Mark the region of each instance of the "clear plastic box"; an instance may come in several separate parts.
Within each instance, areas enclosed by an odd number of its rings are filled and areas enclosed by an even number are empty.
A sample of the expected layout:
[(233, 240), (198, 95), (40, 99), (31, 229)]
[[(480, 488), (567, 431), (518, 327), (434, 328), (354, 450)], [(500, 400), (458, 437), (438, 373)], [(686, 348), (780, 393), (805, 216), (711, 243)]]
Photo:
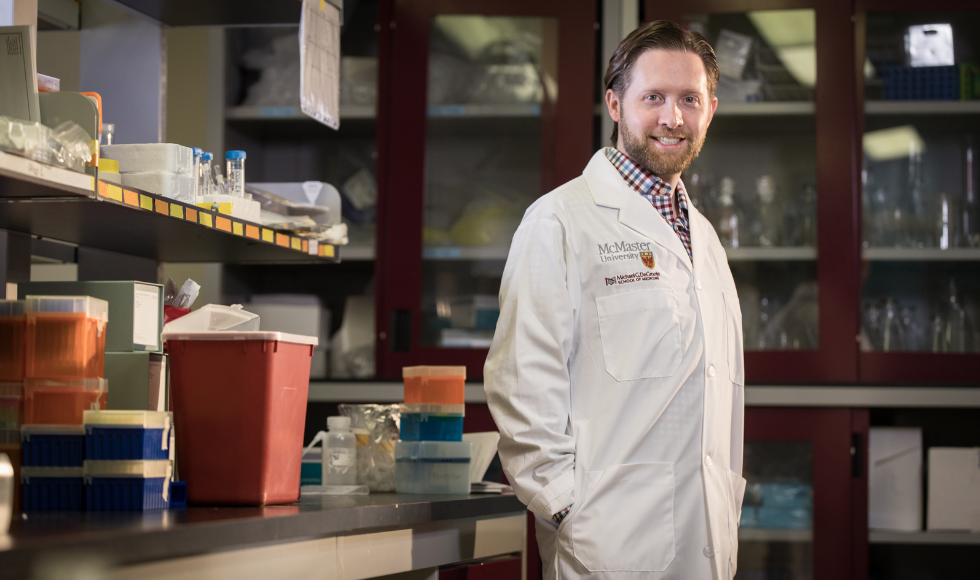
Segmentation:
[(469, 470), (471, 457), (471, 442), (412, 441), (398, 441), (395, 448), (396, 470), (396, 492), (408, 494), (469, 494), (470, 490)]
[(24, 425), (21, 430), (22, 447), (23, 451), (22, 462), (23, 466), (42, 467), (82, 467), (85, 456), (85, 432), (83, 426), (69, 425)]
[(402, 404), (400, 408), (400, 439), (404, 441), (462, 441), (464, 414), (465, 416), (465, 405)]
[(24, 424), (83, 425), (83, 413), (87, 410), (101, 410), (105, 408), (108, 386), (108, 382), (104, 379), (52, 380), (29, 379), (24, 382)]
[(405, 399), (406, 404), (425, 404), (462, 405), (465, 401), (465, 386), (466, 366), (417, 366), (415, 367), (403, 367), (403, 375)]
[(84, 465), (85, 496), (87, 509), (98, 511), (138, 511), (169, 508), (169, 495), (173, 469), (172, 463), (168, 460), (111, 461), (87, 460)]
[(0, 382), (0, 429), (19, 427), (23, 421), (23, 386), (22, 382)]
[(100, 378), (104, 376), (106, 329), (108, 318), (108, 302), (88, 296), (28, 296), (25, 301), (26, 322), (24, 378), (54, 379)]
[(83, 416), (86, 458), (90, 460), (167, 460), (170, 454), (169, 443), (171, 427), (173, 423), (172, 412), (114, 410), (112, 411), (84, 411)]
[(2, 300), (0, 304), (0, 381), (21, 381), (24, 376), (24, 335), (26, 331), (25, 301), (14, 301)]

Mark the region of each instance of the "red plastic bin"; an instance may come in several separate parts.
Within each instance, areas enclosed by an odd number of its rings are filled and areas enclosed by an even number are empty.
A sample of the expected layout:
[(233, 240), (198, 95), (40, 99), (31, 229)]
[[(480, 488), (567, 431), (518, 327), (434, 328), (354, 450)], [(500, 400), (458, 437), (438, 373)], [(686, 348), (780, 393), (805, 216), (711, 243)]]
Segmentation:
[(170, 357), (170, 386), (180, 477), (187, 482), (188, 502), (193, 504), (260, 505), (292, 503), (299, 499), (301, 459), (312, 354), (318, 338), (275, 332), (250, 332), (167, 333), (163, 335)]

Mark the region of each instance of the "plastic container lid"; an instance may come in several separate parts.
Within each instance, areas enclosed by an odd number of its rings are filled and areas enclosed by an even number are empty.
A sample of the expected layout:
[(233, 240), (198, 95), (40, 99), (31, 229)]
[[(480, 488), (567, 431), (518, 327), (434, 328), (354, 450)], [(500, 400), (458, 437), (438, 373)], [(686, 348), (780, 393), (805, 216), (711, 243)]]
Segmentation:
[(0, 445), (20, 445), (22, 440), (21, 430), (18, 426), (14, 428), (4, 428), (0, 429)]
[(259, 316), (243, 309), (241, 305), (228, 306), (215, 304), (208, 304), (192, 312), (168, 323), (164, 326), (163, 333), (189, 333), (223, 331), (258, 331), (260, 322)]
[(0, 300), (0, 316), (22, 316), (25, 312), (25, 301), (21, 300)]
[(172, 423), (172, 412), (124, 410), (91, 410), (83, 412), (83, 422), (85, 426), (96, 426), (104, 428), (128, 428), (161, 429), (168, 430)]
[(246, 159), (246, 152), (242, 150), (231, 150), (226, 152), (226, 159), (230, 160), (235, 159), (240, 159), (242, 160)]
[(169, 478), (172, 474), (172, 466), (170, 460), (85, 460), (83, 469), (85, 477), (110, 477)]
[(319, 338), (315, 337), (278, 332), (254, 331), (241, 332), (233, 331), (214, 331), (212, 332), (167, 332), (162, 335), (163, 341), (176, 340), (201, 341), (217, 341), (250, 340), (284, 342), (316, 346)]
[(119, 164), (118, 160), (103, 157), (98, 160), (98, 169), (100, 173), (106, 172), (111, 173), (119, 173)]
[(203, 153), (202, 149), (196, 147), (192, 147), (192, 150), (195, 157), (201, 157)]
[(23, 384), (20, 382), (0, 382), (0, 398), (15, 398), (19, 399), (23, 397)]
[(466, 374), (466, 366), (415, 366), (413, 367), (403, 367), (403, 378), (407, 378), (421, 376), (442, 376), (461, 377), (465, 380)]
[(89, 317), (98, 319), (104, 322), (108, 322), (108, 301), (86, 296), (27, 296), (25, 302), (26, 312), (31, 313), (83, 313)]
[(211, 161), (213, 158), (213, 154), (210, 152), (203, 152), (201, 155), (201, 160), (204, 161)]
[(328, 429), (332, 430), (334, 429), (349, 430), (351, 423), (350, 417), (344, 416), (331, 416), (327, 418), (327, 423)]
[(465, 405), (431, 404), (423, 404), (405, 403), (400, 406), (400, 414), (425, 414), (434, 415), (457, 416), (461, 417), (465, 416)]
[(84, 474), (82, 467), (37, 467), (25, 466), (20, 468), (21, 481), (28, 484), (31, 478), (83, 478)]
[(37, 435), (44, 436), (60, 435), (63, 436), (85, 436), (85, 426), (77, 425), (58, 425), (36, 424), (24, 424), (21, 428), (22, 441), (30, 441), (31, 436)]
[(451, 459), (461, 459), (470, 460), (472, 451), (472, 444), (468, 441), (456, 442), (434, 441), (397, 441), (395, 448), (395, 460), (422, 461), (436, 459), (446, 460)]
[(105, 379), (98, 378), (96, 379), (78, 379), (64, 380), (42, 379), (26, 379), (24, 382), (25, 391), (30, 390), (63, 390), (67, 387), (77, 390), (84, 391), (95, 391), (102, 392), (108, 390), (108, 381)]

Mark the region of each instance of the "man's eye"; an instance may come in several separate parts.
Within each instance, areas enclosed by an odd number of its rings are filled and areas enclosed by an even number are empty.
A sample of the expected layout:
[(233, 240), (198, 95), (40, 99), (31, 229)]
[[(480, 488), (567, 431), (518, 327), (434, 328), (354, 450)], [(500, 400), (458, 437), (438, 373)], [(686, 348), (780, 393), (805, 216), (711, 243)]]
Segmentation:
[(690, 104), (693, 104), (697, 102), (697, 99), (694, 97), (687, 97), (684, 101)]
[(657, 95), (649, 95), (645, 98), (648, 100), (656, 100), (660, 97)]

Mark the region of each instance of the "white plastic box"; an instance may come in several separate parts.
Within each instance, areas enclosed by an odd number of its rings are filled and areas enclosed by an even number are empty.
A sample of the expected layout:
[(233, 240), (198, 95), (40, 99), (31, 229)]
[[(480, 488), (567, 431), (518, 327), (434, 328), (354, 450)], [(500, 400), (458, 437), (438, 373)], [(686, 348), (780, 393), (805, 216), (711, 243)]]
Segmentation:
[(470, 494), (470, 479), (471, 443), (466, 441), (460, 442), (432, 441), (397, 441), (395, 450), (396, 472), (395, 476), (397, 493), (410, 494)]
[(972, 531), (980, 531), (980, 448), (949, 448), (931, 447), (928, 452), (928, 485), (927, 530)]
[(869, 529), (917, 532), (922, 529), (922, 430), (918, 428), (871, 428), (869, 432)]

